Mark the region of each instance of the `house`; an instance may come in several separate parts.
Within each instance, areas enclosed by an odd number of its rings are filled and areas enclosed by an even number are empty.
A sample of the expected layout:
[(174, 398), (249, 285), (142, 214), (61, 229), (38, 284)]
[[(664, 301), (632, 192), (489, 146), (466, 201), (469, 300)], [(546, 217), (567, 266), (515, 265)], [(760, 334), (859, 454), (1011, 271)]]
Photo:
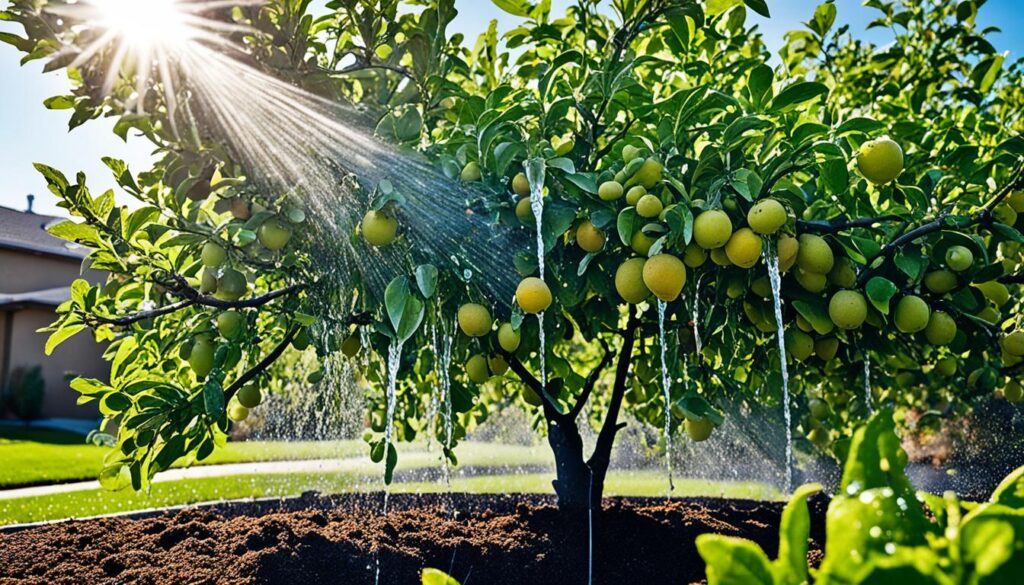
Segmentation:
[(109, 370), (102, 358), (103, 347), (87, 333), (81, 333), (59, 346), (50, 357), (45, 355), (44, 347), (48, 334), (36, 331), (56, 321), (55, 308), (69, 298), (69, 286), (76, 278), (85, 278), (92, 282), (103, 282), (103, 273), (82, 266), (88, 250), (49, 234), (45, 228), (64, 219), (32, 213), (32, 195), (28, 198), (28, 209), (24, 212), (0, 206), (0, 418), (15, 416), (12, 408), (14, 390), (12, 382), (38, 365), (41, 369), (43, 391), (41, 409), (38, 413), (41, 418), (63, 418), (94, 419), (100, 416), (95, 405), (77, 406), (77, 393), (70, 389), (69, 380), (78, 375), (105, 378)]

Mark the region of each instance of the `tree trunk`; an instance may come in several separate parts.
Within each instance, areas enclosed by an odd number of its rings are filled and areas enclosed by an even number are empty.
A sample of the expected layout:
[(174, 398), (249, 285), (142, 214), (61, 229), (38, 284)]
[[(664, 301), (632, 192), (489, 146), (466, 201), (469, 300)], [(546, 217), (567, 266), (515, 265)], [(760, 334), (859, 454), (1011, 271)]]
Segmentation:
[[(564, 511), (585, 511), (589, 509), (600, 509), (600, 494), (604, 485), (599, 485), (597, 476), (593, 477), (594, 485), (591, 481), (591, 472), (583, 455), (583, 443), (575, 420), (562, 416), (548, 420), (548, 441), (554, 455), (556, 466), (556, 478), (552, 483), (558, 499), (558, 507)], [(598, 494), (597, 499), (592, 498), (594, 493)]]

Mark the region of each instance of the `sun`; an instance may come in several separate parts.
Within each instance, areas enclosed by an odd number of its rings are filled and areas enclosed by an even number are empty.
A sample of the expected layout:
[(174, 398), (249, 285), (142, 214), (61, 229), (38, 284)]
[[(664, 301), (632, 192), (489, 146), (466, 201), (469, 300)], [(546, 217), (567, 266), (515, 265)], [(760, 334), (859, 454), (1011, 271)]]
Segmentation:
[(145, 50), (157, 47), (171, 48), (184, 45), (195, 37), (195, 29), (189, 23), (189, 14), (179, 0), (88, 0), (85, 4), (93, 8), (95, 16), (94, 26), (116, 34), (129, 45), (138, 50)]

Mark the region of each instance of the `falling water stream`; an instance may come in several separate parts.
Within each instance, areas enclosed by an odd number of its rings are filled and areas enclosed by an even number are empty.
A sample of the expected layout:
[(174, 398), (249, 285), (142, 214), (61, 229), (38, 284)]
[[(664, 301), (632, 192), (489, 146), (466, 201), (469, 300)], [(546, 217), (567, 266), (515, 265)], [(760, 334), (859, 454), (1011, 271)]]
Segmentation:
[[(387, 407), (384, 438), (385, 448), (384, 460), (386, 468), (391, 448), (394, 423), (393, 419), (397, 404), (397, 379), (402, 349), (404, 342), (392, 339), (388, 349), (387, 364)], [(388, 503), (390, 492), (390, 487), (385, 481), (382, 516), (387, 517), (388, 513)], [(378, 550), (375, 560), (376, 567), (375, 574), (375, 583), (379, 583), (380, 571), (380, 555)]]
[[(523, 164), (530, 188), (530, 198), (531, 208), (535, 219), (536, 243), (536, 251), (538, 266), (538, 277), (543, 281), (545, 274), (545, 260), (543, 232), (543, 212), (544, 208), (543, 195), (543, 190), (545, 182), (546, 162), (543, 158), (530, 158)], [(544, 325), (544, 312), (537, 313), (539, 329), (539, 343), (540, 379), (542, 391), (546, 391), (546, 343)]]
[(874, 410), (873, 405), (873, 397), (871, 389), (871, 367), (870, 356), (865, 350), (864, 354), (863, 379), (865, 402), (868, 414), (872, 414)]
[(700, 292), (702, 275), (698, 279), (694, 290), (694, 294), (692, 312), (692, 327), (694, 338), (697, 360), (699, 361), (702, 354), (702, 342), (699, 329), (699, 296)]
[(670, 497), (674, 489), (672, 457), (672, 446), (671, 423), (672, 418), (671, 407), (671, 392), (670, 377), (667, 365), (667, 354), (665, 329), (666, 303), (658, 299), (657, 305), (658, 315), (661, 370), (661, 382), (665, 400), (664, 413), (664, 433), (667, 471)]
[(793, 474), (793, 462), (791, 398), (789, 388), (789, 377), (784, 332), (784, 326), (781, 293), (781, 276), (778, 257), (774, 241), (768, 240), (764, 255), (768, 269), (772, 290), (774, 310), (777, 328), (777, 338), (779, 349), (779, 356), (783, 396), (783, 410), (785, 429), (785, 474), (784, 483), (786, 494), (792, 490)]

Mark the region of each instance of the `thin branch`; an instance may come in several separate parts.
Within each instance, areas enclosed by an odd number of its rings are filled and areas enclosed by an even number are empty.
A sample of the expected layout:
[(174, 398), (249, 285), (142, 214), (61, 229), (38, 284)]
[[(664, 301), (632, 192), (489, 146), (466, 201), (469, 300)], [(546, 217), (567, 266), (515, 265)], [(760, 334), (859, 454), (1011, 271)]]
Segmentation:
[(569, 418), (574, 419), (581, 413), (584, 407), (589, 400), (597, 381), (603, 371), (611, 362), (613, 358), (613, 352), (607, 343), (603, 338), (598, 338), (604, 350), (604, 355), (598, 364), (592, 369), (585, 382), (582, 391), (575, 404), (568, 414)]
[(798, 220), (797, 225), (798, 231), (802, 233), (805, 232), (827, 234), (833, 234), (856, 228), (872, 228), (881, 223), (895, 222), (902, 221), (902, 218), (894, 215), (886, 215), (882, 216), (854, 219), (849, 219), (845, 217), (840, 217), (829, 220)]
[(229, 400), (244, 386), (254, 379), (273, 364), (283, 353), (294, 339), (300, 330), (300, 327), (292, 327), (279, 344), (266, 356), (257, 364), (248, 370), (225, 390), (225, 401)]
[(606, 470), (616, 435), (625, 425), (618, 423), (618, 418), (625, 392), (637, 330), (639, 326), (639, 316), (630, 308), (630, 315), (626, 328), (623, 334), (623, 344), (620, 350), (611, 401), (593, 452), (588, 464), (593, 469), (595, 465)]
[(509, 365), (511, 370), (516, 373), (524, 384), (525, 384), (540, 397), (544, 406), (545, 414), (549, 419), (555, 419), (561, 417), (556, 406), (547, 394), (543, 385), (515, 356), (506, 352), (502, 351), (503, 356)]

